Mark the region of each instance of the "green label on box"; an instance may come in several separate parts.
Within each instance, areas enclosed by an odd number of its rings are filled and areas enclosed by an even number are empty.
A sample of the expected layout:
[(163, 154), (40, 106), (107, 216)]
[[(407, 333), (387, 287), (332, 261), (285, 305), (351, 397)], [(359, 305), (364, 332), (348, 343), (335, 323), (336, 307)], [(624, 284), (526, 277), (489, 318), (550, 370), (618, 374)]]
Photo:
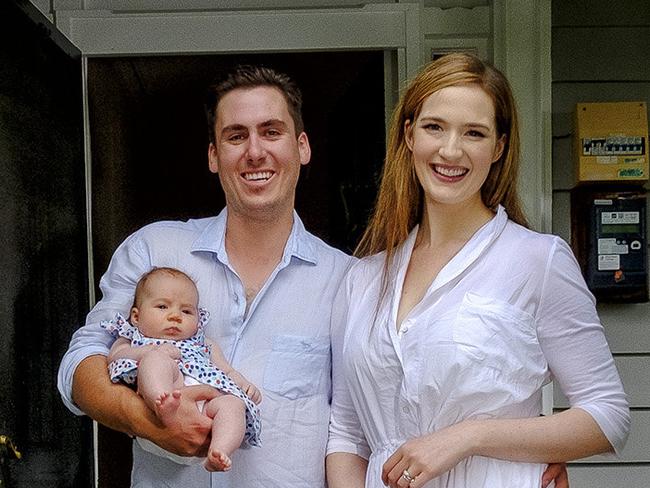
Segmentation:
[(624, 178), (641, 178), (644, 176), (644, 172), (642, 168), (626, 168), (624, 169), (620, 169), (618, 172), (618, 176)]

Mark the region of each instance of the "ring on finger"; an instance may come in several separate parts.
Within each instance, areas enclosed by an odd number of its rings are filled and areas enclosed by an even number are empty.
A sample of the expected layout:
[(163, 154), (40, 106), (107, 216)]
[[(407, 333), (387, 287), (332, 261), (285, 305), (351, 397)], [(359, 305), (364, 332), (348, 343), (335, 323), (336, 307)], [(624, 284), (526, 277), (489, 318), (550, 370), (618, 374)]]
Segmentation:
[(410, 484), (413, 480), (414, 482), (415, 477), (413, 475), (412, 477), (408, 470), (409, 469), (405, 469), (402, 474), (402, 478)]

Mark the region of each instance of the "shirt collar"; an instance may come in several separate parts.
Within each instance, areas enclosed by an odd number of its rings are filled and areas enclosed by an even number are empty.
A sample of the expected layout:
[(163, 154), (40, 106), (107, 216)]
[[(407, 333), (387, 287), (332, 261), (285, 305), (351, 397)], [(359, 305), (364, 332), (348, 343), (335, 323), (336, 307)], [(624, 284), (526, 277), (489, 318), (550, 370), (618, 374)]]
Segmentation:
[[(508, 216), (503, 206), (498, 205), (496, 215), (480, 228), (476, 232), (463, 247), (440, 272), (434, 281), (436, 283), (445, 283), (453, 279), (466, 269), (482, 255), (499, 236), (505, 227), (508, 221)], [(398, 268), (402, 274), (406, 272), (406, 265), (409, 262), (416, 238), (419, 226), (416, 225), (400, 249), (396, 253)], [(403, 281), (404, 276), (398, 276), (399, 280)]]
[[(227, 207), (225, 207), (205, 228), (194, 242), (190, 252), (209, 252), (214, 253), (219, 261), (228, 265), (229, 263), (225, 247), (225, 236), (227, 217)], [(293, 222), (292, 229), (286, 244), (281, 262), (283, 266), (288, 265), (292, 256), (312, 264), (318, 264), (318, 259), (317, 252), (314, 246), (314, 238), (306, 230), (303, 223), (294, 209), (293, 214)]]

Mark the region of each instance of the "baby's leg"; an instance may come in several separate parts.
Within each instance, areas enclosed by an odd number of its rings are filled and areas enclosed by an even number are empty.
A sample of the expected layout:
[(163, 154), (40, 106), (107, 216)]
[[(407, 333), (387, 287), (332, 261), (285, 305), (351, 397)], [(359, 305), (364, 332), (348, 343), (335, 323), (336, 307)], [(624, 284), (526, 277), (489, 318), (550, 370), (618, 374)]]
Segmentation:
[(181, 394), (180, 390), (183, 386), (183, 378), (178, 368), (177, 362), (166, 354), (155, 351), (150, 351), (140, 361), (138, 367), (138, 392), (143, 398), (147, 404), (157, 415), (163, 423), (173, 415), (179, 407)]
[(246, 408), (244, 402), (236, 396), (228, 394), (223, 394), (211, 400), (206, 406), (204, 413), (213, 419), (212, 424), (212, 436), (207, 458), (204, 465), (208, 471), (226, 471), (230, 469), (232, 463), (230, 457), (235, 450), (240, 446), (244, 437), (246, 424), (245, 413)]

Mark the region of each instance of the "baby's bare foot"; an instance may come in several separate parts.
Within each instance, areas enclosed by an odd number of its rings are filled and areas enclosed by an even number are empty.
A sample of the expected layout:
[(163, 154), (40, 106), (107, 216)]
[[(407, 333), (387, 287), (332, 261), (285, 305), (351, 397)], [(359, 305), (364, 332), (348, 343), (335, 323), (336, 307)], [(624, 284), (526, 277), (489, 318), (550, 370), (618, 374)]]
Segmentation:
[(155, 401), (156, 407), (156, 413), (163, 423), (166, 424), (168, 420), (174, 416), (180, 404), (181, 394), (180, 390), (174, 390), (171, 394), (166, 392), (161, 393)]
[(231, 469), (232, 463), (231, 459), (224, 453), (218, 450), (214, 449), (210, 449), (208, 455), (204, 464), (205, 469), (209, 471), (227, 471)]

